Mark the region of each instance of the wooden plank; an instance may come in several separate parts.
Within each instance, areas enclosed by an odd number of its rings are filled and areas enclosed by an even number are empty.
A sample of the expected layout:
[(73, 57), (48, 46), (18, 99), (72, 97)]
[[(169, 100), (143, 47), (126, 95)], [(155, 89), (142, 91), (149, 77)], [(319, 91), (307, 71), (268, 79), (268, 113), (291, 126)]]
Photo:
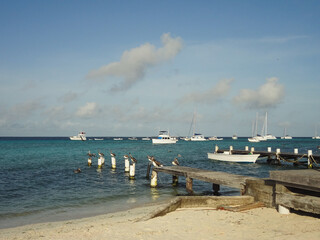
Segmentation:
[(288, 186), (314, 191), (320, 192), (320, 172), (319, 170), (309, 169), (301, 169), (300, 170), (296, 170), (274, 171), (270, 171), (270, 179), (271, 179), (286, 186)]

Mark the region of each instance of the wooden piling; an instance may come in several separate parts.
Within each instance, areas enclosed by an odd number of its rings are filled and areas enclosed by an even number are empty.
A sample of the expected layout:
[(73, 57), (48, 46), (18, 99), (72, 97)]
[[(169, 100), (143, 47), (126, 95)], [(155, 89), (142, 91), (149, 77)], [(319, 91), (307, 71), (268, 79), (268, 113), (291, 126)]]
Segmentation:
[(193, 188), (192, 190), (193, 186), (193, 179), (189, 177), (187, 177), (186, 180), (186, 189), (189, 194), (193, 194)]

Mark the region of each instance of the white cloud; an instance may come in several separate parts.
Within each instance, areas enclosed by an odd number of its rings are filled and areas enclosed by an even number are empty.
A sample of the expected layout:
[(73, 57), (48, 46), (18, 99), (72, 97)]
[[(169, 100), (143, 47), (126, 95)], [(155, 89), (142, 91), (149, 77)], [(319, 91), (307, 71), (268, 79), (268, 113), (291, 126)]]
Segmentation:
[(253, 108), (257, 109), (264, 108), (269, 108), (274, 107), (281, 102), (284, 97), (284, 86), (278, 83), (278, 78), (274, 77), (267, 79), (265, 84), (261, 86), (256, 90), (246, 89), (242, 89), (239, 94), (238, 96), (234, 97), (233, 102), (234, 100), (234, 103), (246, 106), (248, 108)]
[(107, 77), (112, 76), (121, 78), (122, 80), (119, 85), (113, 88), (113, 90), (125, 90), (129, 89), (133, 85), (144, 77), (146, 70), (150, 67), (161, 63), (171, 59), (175, 57), (179, 53), (182, 48), (182, 40), (180, 37), (172, 38), (169, 33), (161, 35), (161, 39), (164, 46), (161, 48), (156, 49), (156, 47), (150, 43), (146, 43), (136, 48), (126, 51), (123, 53), (119, 62), (113, 62), (107, 65), (101, 67), (97, 70), (92, 70), (87, 76), (87, 78), (92, 79), (104, 79)]
[(76, 111), (76, 116), (80, 117), (89, 118), (98, 114), (99, 111), (97, 103), (93, 102), (88, 102), (83, 106), (78, 108), (77, 113)]
[(226, 96), (229, 92), (231, 86), (230, 85), (233, 81), (233, 79), (224, 79), (220, 81), (215, 85), (215, 86), (205, 91), (196, 91), (192, 93), (187, 94), (180, 99), (179, 102), (182, 103), (203, 103), (210, 104), (215, 102)]

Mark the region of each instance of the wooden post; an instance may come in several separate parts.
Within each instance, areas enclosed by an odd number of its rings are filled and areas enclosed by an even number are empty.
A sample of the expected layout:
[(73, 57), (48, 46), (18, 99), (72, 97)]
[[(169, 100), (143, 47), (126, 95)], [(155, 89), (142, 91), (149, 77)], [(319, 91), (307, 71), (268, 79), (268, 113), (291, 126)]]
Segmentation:
[(88, 166), (91, 166), (92, 164), (92, 158), (90, 156), (88, 159)]
[(266, 148), (269, 149), (266, 151), (271, 152), (271, 147)]
[(218, 152), (219, 147), (216, 145), (215, 146), (215, 152)]
[(249, 151), (249, 147), (247, 146), (245, 146), (245, 151)]
[(308, 150), (308, 168), (311, 168), (309, 169), (313, 168), (312, 159), (311, 160), (312, 156), (312, 150)]
[(219, 196), (220, 195), (219, 191), (220, 189), (220, 185), (218, 184), (213, 183), (212, 187), (213, 185), (213, 189), (214, 193), (212, 193), (216, 196)]
[(130, 168), (130, 164), (129, 159), (127, 155), (124, 156), (125, 164), (125, 172), (129, 172)]
[(233, 146), (230, 146), (229, 149), (230, 154), (232, 154), (233, 148)]
[(102, 167), (102, 162), (100, 156), (98, 159), (98, 168), (101, 169)]
[(294, 150), (294, 154), (298, 154), (298, 148), (295, 148)]
[(131, 166), (130, 164), (129, 175), (129, 179), (133, 180), (134, 178), (135, 180), (135, 164), (134, 162)]
[(172, 184), (173, 186), (177, 186), (178, 184), (178, 176), (173, 175), (172, 178)]
[(152, 187), (156, 187), (157, 185), (157, 172), (153, 170), (152, 169), (151, 181), (150, 186)]
[(150, 179), (150, 172), (152, 163), (150, 161), (148, 164), (146, 178), (149, 179)]
[(255, 149), (253, 148), (255, 147), (251, 147), (251, 153), (252, 155)]
[(111, 165), (112, 169), (116, 169), (116, 158), (113, 156), (111, 156)]
[(193, 194), (193, 189), (192, 191), (193, 183), (193, 179), (189, 177), (186, 177), (186, 189), (189, 194)]

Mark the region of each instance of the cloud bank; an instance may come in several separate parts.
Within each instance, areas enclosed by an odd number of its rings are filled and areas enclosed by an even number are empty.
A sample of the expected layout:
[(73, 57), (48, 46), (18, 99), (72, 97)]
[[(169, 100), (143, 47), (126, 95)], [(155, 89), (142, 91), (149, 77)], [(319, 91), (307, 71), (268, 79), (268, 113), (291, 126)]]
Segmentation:
[(276, 105), (280, 103), (284, 97), (284, 86), (278, 83), (278, 78), (274, 77), (267, 79), (265, 84), (261, 86), (256, 90), (246, 89), (242, 89), (239, 94), (238, 96), (234, 97), (233, 101), (237, 104), (243, 105), (248, 108), (260, 109), (261, 108), (269, 108), (276, 107)]
[(180, 99), (179, 102), (183, 104), (192, 103), (201, 103), (210, 104), (215, 102), (219, 100), (228, 94), (229, 91), (231, 86), (230, 85), (233, 81), (233, 79), (224, 79), (219, 82), (213, 87), (205, 91), (201, 92), (197, 91), (197, 92), (187, 94)]
[(83, 118), (88, 118), (96, 116), (98, 114), (99, 110), (97, 103), (93, 102), (88, 102), (83, 106), (78, 108), (78, 110), (76, 112), (76, 116)]
[(126, 51), (123, 53), (119, 62), (113, 62), (107, 65), (103, 66), (96, 70), (92, 70), (87, 76), (88, 79), (105, 79), (111, 76), (115, 77), (119, 77), (121, 80), (120, 84), (112, 89), (118, 91), (126, 90), (133, 86), (136, 82), (144, 78), (145, 73), (148, 68), (164, 62), (173, 58), (181, 51), (182, 47), (182, 40), (180, 37), (172, 38), (169, 33), (166, 33), (161, 36), (163, 47), (158, 49), (153, 45), (149, 43), (146, 43), (136, 48)]

